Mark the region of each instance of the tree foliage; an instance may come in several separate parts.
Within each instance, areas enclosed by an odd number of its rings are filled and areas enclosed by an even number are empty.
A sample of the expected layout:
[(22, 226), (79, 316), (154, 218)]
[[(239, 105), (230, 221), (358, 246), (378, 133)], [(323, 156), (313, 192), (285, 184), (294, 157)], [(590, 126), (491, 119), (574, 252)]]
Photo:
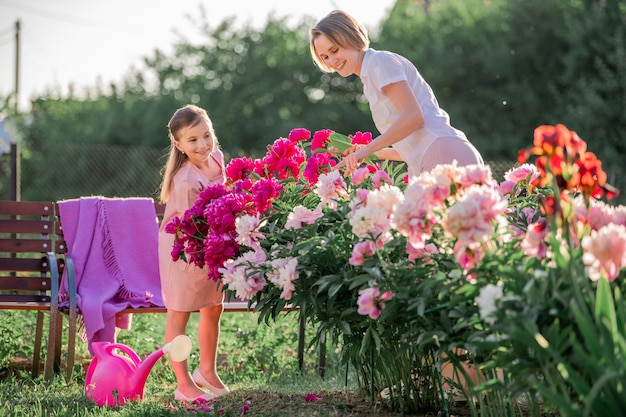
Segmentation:
[(626, 123), (626, 51), (625, 47), (626, 5), (619, 0), (527, 0), (523, 1), (493, 0), (454, 0), (423, 2), (399, 0), (382, 28), (379, 48), (399, 51), (413, 61), (433, 87), (442, 106), (450, 113), (453, 124), (464, 130), (488, 159), (514, 159), (525, 140), (537, 125), (563, 123), (571, 127), (584, 137), (596, 142), (599, 156), (606, 164), (619, 166), (616, 156), (623, 154)]
[[(448, 111), (455, 126), (465, 131), (488, 161), (514, 161), (517, 153), (537, 125), (564, 123), (592, 143), (613, 184), (624, 185), (620, 158), (626, 145), (626, 4), (620, 0), (398, 0), (387, 19), (375, 31), (371, 47), (399, 52), (413, 61), (433, 88), (442, 107)], [(162, 150), (168, 146), (166, 123), (177, 108), (192, 102), (206, 108), (213, 120), (217, 134), (227, 156), (259, 156), (272, 141), (298, 126), (314, 131), (328, 128), (343, 133), (375, 131), (358, 77), (321, 73), (310, 58), (308, 31), (314, 22), (304, 18), (291, 26), (285, 18), (270, 16), (262, 29), (239, 24), (232, 18), (212, 25), (202, 5), (196, 21), (200, 36), (192, 40), (180, 39), (170, 54), (158, 49), (144, 59), (144, 69), (129, 69), (123, 81), (111, 84), (107, 90), (97, 85), (86, 96), (45, 94), (34, 101), (31, 113), (21, 115), (26, 159), (47, 143), (76, 143), (149, 146)], [(36, 165), (33, 173), (25, 174), (23, 180), (28, 185), (30, 176), (41, 175)], [(12, 100), (1, 98), (2, 106), (6, 111)], [(45, 155), (32, 160), (46, 160)]]

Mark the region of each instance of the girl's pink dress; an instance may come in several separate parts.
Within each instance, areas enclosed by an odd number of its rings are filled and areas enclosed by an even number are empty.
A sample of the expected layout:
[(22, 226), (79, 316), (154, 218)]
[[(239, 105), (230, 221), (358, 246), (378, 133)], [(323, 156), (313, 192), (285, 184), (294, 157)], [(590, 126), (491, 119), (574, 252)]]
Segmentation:
[(224, 299), (221, 285), (209, 279), (207, 270), (199, 268), (193, 264), (187, 264), (184, 260), (173, 261), (171, 255), (174, 239), (174, 235), (165, 232), (165, 227), (174, 215), (182, 218), (185, 211), (193, 205), (201, 191), (209, 185), (225, 182), (224, 161), (223, 153), (219, 149), (215, 149), (211, 155), (221, 168), (220, 174), (214, 178), (206, 178), (197, 167), (188, 161), (183, 165), (173, 178), (172, 190), (165, 208), (164, 217), (159, 230), (159, 240), (158, 244), (160, 273), (162, 296), (166, 308), (177, 311), (196, 311), (204, 307), (222, 304)]

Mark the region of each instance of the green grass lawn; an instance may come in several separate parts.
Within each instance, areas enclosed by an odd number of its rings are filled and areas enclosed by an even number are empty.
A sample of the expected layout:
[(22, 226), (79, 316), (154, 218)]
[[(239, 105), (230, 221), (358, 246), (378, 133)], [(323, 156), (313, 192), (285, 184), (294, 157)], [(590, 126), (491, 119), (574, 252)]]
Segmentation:
[[(175, 380), (166, 357), (160, 359), (150, 373), (146, 382), (143, 401), (128, 403), (121, 407), (99, 407), (85, 397), (83, 389), (86, 368), (90, 361), (85, 342), (78, 340), (78, 360), (72, 380), (68, 382), (60, 375), (51, 382), (30, 378), (29, 369), (17, 369), (15, 358), (28, 358), (32, 353), (33, 336), (30, 332), (35, 314), (4, 312), (0, 332), (3, 373), (0, 382), (0, 416), (182, 416), (201, 415), (240, 416), (246, 408), (246, 416), (400, 416), (388, 411), (377, 395), (372, 403), (370, 394), (359, 389), (353, 372), (346, 373), (346, 367), (338, 365), (338, 352), (328, 348), (326, 377), (322, 379), (318, 376), (316, 367), (318, 358), (315, 349), (307, 349), (305, 356), (304, 370), (300, 371), (297, 364), (298, 314), (291, 313), (268, 325), (257, 322), (257, 315), (252, 313), (228, 313), (223, 315), (218, 364), (220, 376), (233, 392), (229, 395), (221, 397), (213, 404), (205, 404), (188, 407), (174, 401)], [(143, 358), (163, 345), (165, 314), (139, 314), (134, 316), (132, 330), (120, 332), (118, 342), (128, 345)], [(198, 350), (195, 344), (189, 359), (190, 369), (194, 369), (198, 361)], [(197, 313), (189, 323), (188, 334), (193, 340), (198, 318)], [(320, 400), (307, 402), (307, 394), (314, 394)], [(307, 341), (312, 339), (313, 329), (307, 328)]]

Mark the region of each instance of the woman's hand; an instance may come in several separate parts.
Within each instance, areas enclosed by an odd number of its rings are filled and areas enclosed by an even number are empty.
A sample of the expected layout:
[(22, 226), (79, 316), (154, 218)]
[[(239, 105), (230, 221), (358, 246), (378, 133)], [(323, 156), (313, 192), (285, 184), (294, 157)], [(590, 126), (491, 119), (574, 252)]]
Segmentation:
[(335, 165), (334, 169), (339, 169), (345, 167), (345, 176), (349, 176), (364, 162), (368, 155), (365, 152), (365, 145), (359, 144), (354, 144), (343, 152), (344, 159)]
[(363, 162), (367, 156), (361, 156), (364, 145), (356, 144), (351, 146), (343, 152), (343, 159), (332, 169), (338, 169), (345, 168), (344, 176), (350, 176)]

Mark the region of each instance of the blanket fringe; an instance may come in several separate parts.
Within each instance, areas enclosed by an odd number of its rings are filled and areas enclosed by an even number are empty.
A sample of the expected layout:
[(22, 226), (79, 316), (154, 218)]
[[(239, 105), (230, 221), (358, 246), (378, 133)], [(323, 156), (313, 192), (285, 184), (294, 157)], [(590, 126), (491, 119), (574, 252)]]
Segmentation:
[(153, 295), (149, 292), (134, 292), (127, 289), (125, 283), (125, 275), (117, 262), (114, 250), (114, 247), (109, 228), (109, 223), (105, 204), (100, 200), (99, 207), (99, 214), (103, 220), (104, 227), (101, 228), (104, 245), (103, 249), (105, 266), (119, 282), (120, 288), (116, 294), (116, 296), (122, 299), (140, 299), (148, 301)]

